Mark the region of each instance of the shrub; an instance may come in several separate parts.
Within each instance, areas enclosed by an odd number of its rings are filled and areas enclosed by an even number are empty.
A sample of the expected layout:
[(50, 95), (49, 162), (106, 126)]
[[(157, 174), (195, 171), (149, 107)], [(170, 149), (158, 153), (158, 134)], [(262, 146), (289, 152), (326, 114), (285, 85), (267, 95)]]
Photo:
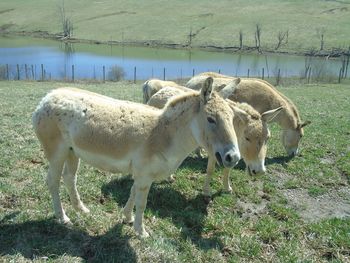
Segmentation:
[(119, 81), (123, 80), (125, 76), (125, 72), (123, 68), (119, 66), (116, 65), (111, 67), (108, 73), (108, 78), (106, 78), (110, 81)]

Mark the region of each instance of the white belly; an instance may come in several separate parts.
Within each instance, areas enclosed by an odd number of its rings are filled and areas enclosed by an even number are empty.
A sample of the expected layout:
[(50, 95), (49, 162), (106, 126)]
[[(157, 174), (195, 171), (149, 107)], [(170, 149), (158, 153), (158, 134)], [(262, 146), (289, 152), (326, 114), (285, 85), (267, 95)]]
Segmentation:
[(119, 159), (115, 159), (108, 156), (98, 154), (85, 151), (78, 148), (74, 148), (74, 153), (80, 158), (89, 164), (99, 169), (115, 173), (131, 173), (131, 159), (127, 158)]

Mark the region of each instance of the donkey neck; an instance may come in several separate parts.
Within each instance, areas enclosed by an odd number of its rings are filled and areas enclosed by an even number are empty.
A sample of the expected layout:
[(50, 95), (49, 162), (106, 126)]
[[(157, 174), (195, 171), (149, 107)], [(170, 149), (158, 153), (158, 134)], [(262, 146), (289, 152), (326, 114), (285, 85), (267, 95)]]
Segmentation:
[(166, 105), (163, 112), (160, 116), (157, 124), (150, 138), (150, 147), (156, 149), (152, 152), (161, 153), (167, 159), (178, 159), (181, 161), (192, 151), (198, 146), (191, 126), (198, 113), (199, 105), (199, 96), (192, 94), (193, 95), (186, 94), (185, 96), (181, 96), (170, 101)]
[(296, 107), (288, 98), (281, 94), (280, 94), (283, 99), (283, 101), (281, 104), (284, 108), (277, 116), (275, 121), (284, 129), (296, 129), (298, 124), (300, 120), (299, 114)]

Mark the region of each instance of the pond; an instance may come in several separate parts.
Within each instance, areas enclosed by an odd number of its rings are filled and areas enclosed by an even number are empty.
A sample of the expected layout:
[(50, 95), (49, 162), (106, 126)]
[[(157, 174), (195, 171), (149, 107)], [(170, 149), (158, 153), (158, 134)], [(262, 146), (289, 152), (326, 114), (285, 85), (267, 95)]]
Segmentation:
[(338, 76), (341, 65), (341, 60), (285, 55), (265, 54), (244, 54), (217, 52), (211, 52), (199, 50), (186, 50), (159, 48), (107, 45), (99, 44), (65, 43), (52, 40), (23, 37), (0, 37), (0, 65), (2, 69), (6, 68), (10, 78), (14, 79), (18, 78), (18, 71), (21, 79), (28, 78), (41, 79), (42, 77), (56, 79), (101, 79), (110, 75), (112, 67), (117, 68), (124, 73), (125, 78), (130, 80), (134, 79), (143, 80), (151, 78), (172, 79), (190, 77), (194, 74), (205, 71), (214, 71), (235, 76), (274, 77), (280, 72), (282, 77), (297, 76), (304, 76), (307, 67), (311, 66), (312, 74), (320, 75), (324, 74)]

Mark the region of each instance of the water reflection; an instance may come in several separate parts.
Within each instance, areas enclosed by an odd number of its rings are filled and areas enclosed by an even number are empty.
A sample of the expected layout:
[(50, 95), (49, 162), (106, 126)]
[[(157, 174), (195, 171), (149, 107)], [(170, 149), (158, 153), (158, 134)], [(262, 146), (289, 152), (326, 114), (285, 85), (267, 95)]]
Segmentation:
[[(134, 79), (136, 69), (136, 79), (147, 79), (152, 77), (169, 79), (190, 77), (194, 74), (205, 71), (214, 71), (236, 76), (247, 76), (249, 71), (250, 76), (262, 77), (263, 71), (265, 77), (277, 76), (279, 71), (282, 77), (293, 76), (321, 75), (325, 74), (338, 76), (341, 65), (341, 60), (328, 60), (321, 58), (307, 58), (300, 56), (290, 56), (255, 54), (236, 54), (217, 52), (208, 52), (190, 49), (184, 50), (139, 47), (108, 45), (98, 45), (63, 43), (54, 41), (23, 38), (1, 38), (0, 39), (0, 51), (1, 65), (9, 64), (12, 71), (16, 69), (17, 63), (21, 69), (25, 65), (33, 69), (35, 78), (40, 78), (44, 69), (45, 75), (57, 79), (71, 79), (74, 73), (75, 79), (87, 78), (102, 79), (105, 67), (105, 74), (113, 67), (118, 66), (124, 70), (126, 79)], [(12, 78), (17, 73), (11, 73)]]

